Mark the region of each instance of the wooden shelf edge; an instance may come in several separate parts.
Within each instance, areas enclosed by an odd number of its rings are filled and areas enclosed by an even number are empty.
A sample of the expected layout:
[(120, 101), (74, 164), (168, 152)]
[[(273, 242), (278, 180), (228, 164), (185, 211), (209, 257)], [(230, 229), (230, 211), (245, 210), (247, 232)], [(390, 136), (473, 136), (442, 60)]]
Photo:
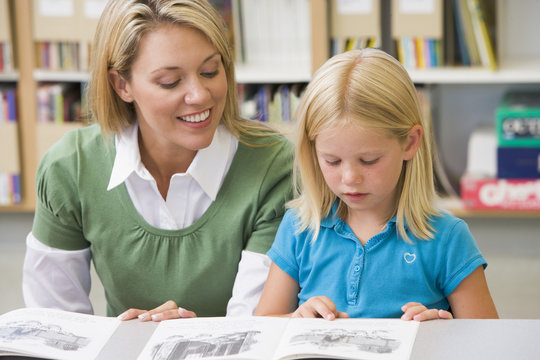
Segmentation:
[(540, 210), (499, 210), (469, 209), (465, 207), (460, 198), (441, 198), (438, 205), (443, 209), (447, 210), (455, 216), (462, 218), (540, 218)]
[(0, 208), (0, 213), (6, 213), (10, 212), (15, 213), (32, 213), (35, 211), (35, 207), (31, 205), (24, 204), (21, 204), (17, 205), (1, 205)]

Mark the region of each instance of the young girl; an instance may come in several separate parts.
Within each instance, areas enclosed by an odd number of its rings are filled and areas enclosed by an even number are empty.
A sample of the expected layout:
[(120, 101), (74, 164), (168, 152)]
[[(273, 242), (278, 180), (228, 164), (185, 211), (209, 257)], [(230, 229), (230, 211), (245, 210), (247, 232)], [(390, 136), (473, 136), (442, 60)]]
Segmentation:
[(337, 317), (394, 318), (421, 320), (441, 318), (498, 318), (497, 313), (486, 283), (484, 268), (486, 264), (465, 222), (433, 207), (435, 194), (432, 160), (434, 151), (430, 123), (422, 118), (415, 88), (406, 71), (395, 59), (380, 50), (366, 49), (347, 52), (331, 58), (318, 71), (307, 88), (297, 113), (298, 129), (296, 161), (300, 187), (298, 197), (290, 203), (268, 255), (273, 262), (255, 315), (287, 315), (295, 317), (323, 317), (331, 320)]

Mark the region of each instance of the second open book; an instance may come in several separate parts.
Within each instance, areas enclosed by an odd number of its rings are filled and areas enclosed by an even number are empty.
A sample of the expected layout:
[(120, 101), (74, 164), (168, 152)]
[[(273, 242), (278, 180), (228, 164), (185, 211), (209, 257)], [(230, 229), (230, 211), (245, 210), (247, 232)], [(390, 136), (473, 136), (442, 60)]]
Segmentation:
[(122, 336), (122, 326), (149, 328), (147, 323), (141, 323), (136, 320), (125, 322), (110, 318), (43, 309), (22, 309), (0, 316), (0, 354), (14, 354), (59, 359), (106, 359), (116, 355), (107, 354), (112, 349), (118, 355), (119, 346), (140, 348), (145, 344), (141, 352), (137, 354), (139, 360), (195, 359), (215, 359), (278, 360), (308, 358), (365, 359), (409, 359), (418, 328), (418, 322), (407, 322), (397, 319), (339, 319), (332, 321), (317, 319), (298, 319), (259, 317), (233, 318), (200, 318), (163, 321), (151, 332), (141, 331), (146, 335), (136, 338)]

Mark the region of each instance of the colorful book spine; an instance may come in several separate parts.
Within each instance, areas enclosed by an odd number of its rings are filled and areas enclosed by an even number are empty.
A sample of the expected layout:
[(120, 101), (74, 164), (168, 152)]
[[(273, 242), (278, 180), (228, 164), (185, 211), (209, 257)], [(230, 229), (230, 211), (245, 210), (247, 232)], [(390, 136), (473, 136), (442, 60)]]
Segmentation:
[(485, 12), (480, 1), (481, 0), (467, 0), (467, 4), (470, 15), (474, 35), (479, 52), (482, 65), (492, 70), (497, 70), (497, 63), (494, 49), (494, 45), (489, 34)]
[(18, 131), (17, 124), (17, 92), (15, 88), (3, 86), (0, 89), (0, 151), (4, 154), (0, 158), (0, 205), (14, 205), (21, 203), (21, 197), (19, 153)]

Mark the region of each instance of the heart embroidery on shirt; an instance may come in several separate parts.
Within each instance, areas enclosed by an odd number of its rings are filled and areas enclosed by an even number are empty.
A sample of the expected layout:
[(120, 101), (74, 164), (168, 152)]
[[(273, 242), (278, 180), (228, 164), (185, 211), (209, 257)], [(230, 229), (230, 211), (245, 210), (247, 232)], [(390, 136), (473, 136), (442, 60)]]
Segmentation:
[(404, 259), (408, 264), (413, 263), (416, 259), (416, 255), (408, 252), (404, 253)]

